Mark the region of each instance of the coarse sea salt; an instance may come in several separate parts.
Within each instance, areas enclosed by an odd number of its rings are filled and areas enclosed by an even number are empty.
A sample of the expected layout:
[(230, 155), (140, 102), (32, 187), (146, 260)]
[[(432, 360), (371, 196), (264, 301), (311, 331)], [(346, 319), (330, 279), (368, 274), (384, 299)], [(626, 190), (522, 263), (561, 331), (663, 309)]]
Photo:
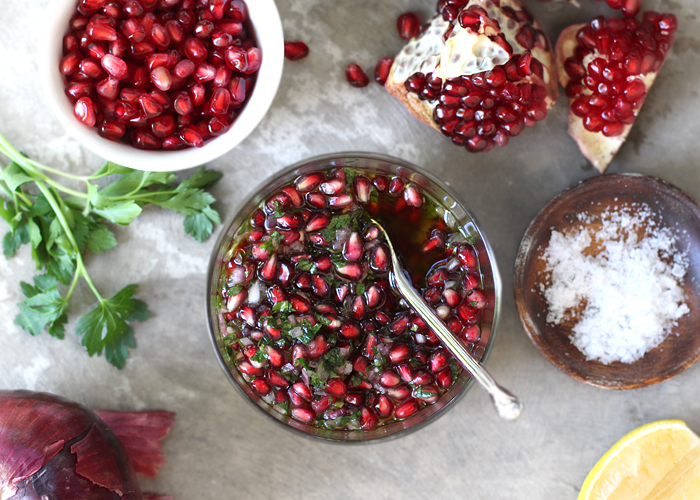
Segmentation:
[(657, 218), (647, 204), (632, 204), (607, 210), (599, 216), (594, 217), (586, 213), (579, 214), (578, 219), (582, 224), (572, 231), (565, 233), (552, 231), (549, 243), (541, 258), (545, 260), (548, 284), (540, 283), (540, 289), (548, 303), (547, 322), (557, 324), (567, 321), (575, 322), (569, 339), (589, 360), (597, 360), (604, 364), (615, 362), (632, 363), (662, 342), (677, 324), (677, 320), (689, 312), (682, 289), (682, 283), (688, 267), (688, 257), (676, 248), (676, 239), (671, 230), (658, 224)]

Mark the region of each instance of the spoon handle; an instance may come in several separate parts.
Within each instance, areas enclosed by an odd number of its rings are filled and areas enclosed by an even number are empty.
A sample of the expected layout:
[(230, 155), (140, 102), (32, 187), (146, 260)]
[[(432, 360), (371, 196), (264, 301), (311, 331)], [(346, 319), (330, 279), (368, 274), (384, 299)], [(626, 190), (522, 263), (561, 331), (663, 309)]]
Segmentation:
[(506, 420), (516, 420), (522, 412), (523, 406), (519, 399), (497, 383), (486, 369), (482, 366), (453, 334), (403, 275), (401, 265), (397, 258), (396, 253), (392, 251), (393, 270), (399, 270), (390, 272), (390, 278), (393, 284), (422, 319), (438, 337), (448, 350), (472, 376), (489, 394), (499, 416)]

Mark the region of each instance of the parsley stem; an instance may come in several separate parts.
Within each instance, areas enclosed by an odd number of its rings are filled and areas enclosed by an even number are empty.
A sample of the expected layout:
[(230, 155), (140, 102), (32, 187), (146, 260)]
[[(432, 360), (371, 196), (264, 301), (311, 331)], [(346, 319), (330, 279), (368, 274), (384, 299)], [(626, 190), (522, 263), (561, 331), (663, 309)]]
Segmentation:
[(102, 303), (103, 299), (97, 290), (90, 277), (84, 265), (79, 247), (62, 210), (51, 192), (43, 182), (36, 180), (35, 182), (37, 186), (42, 193), (53, 210), (69, 241), (75, 253), (76, 265), (76, 273), (80, 273), (85, 280), (95, 296)]
[[(12, 147), (2, 135), (0, 135), (0, 152), (18, 164), (22, 166), (27, 173), (39, 178), (56, 189), (65, 193), (78, 197), (88, 198), (84, 192), (77, 191), (64, 186), (41, 172), (41, 168), (72, 178), (78, 178), (70, 174), (64, 174), (55, 169), (49, 168), (31, 160)], [(77, 180), (83, 180), (79, 178)]]

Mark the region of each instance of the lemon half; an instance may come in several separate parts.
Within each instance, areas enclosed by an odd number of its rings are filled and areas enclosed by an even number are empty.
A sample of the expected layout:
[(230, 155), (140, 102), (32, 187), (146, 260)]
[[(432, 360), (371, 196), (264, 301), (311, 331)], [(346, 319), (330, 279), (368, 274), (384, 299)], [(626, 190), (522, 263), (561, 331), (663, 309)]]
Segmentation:
[(588, 475), (577, 500), (700, 500), (700, 438), (695, 434), (681, 420), (662, 420), (639, 427), (622, 438), (601, 458)]

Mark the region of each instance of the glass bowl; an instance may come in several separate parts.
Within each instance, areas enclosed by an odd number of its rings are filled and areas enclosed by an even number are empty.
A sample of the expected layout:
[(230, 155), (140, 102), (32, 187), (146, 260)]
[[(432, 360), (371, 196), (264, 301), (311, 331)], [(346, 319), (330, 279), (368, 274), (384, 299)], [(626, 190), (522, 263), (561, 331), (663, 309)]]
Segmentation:
[[(371, 430), (353, 429), (340, 430), (307, 424), (290, 416), (291, 407), (284, 413), (269, 402), (274, 396), (261, 397), (248, 383), (242, 372), (237, 368), (235, 360), (238, 351), (231, 348), (224, 339), (233, 331), (224, 316), (228, 310), (221, 291), (226, 283), (226, 267), (235, 249), (247, 241), (251, 230), (250, 221), (254, 211), (281, 189), (303, 175), (320, 171), (327, 175), (332, 169), (347, 169), (370, 177), (378, 175), (401, 179), (408, 185), (413, 184), (421, 190), (426, 199), (435, 202), (436, 212), (452, 232), (458, 234), (460, 239), (472, 243), (477, 255), (479, 285), (487, 299), (487, 306), (481, 310), (479, 325), (482, 334), (470, 347), (474, 355), (483, 363), (487, 357), (494, 341), (501, 303), (501, 280), (492, 250), (482, 231), (469, 211), (437, 178), (402, 160), (374, 154), (356, 153), (341, 153), (309, 159), (287, 168), (270, 178), (246, 200), (241, 202), (235, 214), (225, 225), (214, 248), (208, 272), (207, 301), (207, 313), (211, 338), (216, 355), (227, 377), (243, 396), (265, 414), (287, 428), (313, 437), (342, 442), (364, 442), (397, 435), (421, 427), (441, 414), (471, 386), (471, 377), (464, 371), (457, 371), (452, 384), (432, 404), (427, 404), (407, 418), (384, 423)], [(390, 237), (392, 232), (388, 226)]]

